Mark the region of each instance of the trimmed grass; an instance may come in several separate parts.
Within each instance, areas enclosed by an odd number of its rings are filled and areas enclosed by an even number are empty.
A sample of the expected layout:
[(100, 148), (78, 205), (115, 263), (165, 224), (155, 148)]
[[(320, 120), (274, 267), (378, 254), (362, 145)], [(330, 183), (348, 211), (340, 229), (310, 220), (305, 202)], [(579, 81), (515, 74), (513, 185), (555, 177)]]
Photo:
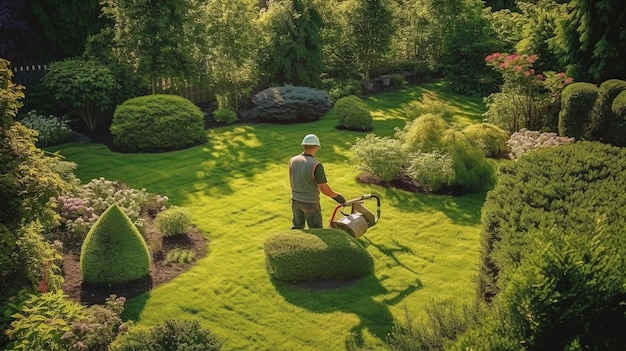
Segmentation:
[[(416, 320), (424, 317), (423, 308), (431, 303), (454, 304), (470, 303), (475, 299), (481, 208), (486, 194), (475, 194), (458, 197), (417, 194), (358, 183), (355, 179), (359, 173), (347, 143), (367, 134), (336, 129), (336, 118), (331, 112), (318, 121), (295, 125), (241, 124), (209, 130), (207, 144), (184, 150), (159, 154), (116, 154), (99, 144), (66, 144), (57, 148), (64, 157), (78, 164), (77, 174), (83, 182), (100, 177), (124, 182), (130, 186), (169, 196), (171, 205), (185, 206), (191, 214), (195, 225), (210, 238), (209, 254), (188, 271), (170, 282), (127, 302), (124, 315), (142, 325), (150, 326), (168, 319), (195, 319), (224, 341), (224, 350), (346, 350), (350, 345), (365, 346), (380, 350), (386, 349), (385, 339), (392, 329), (394, 320), (404, 321), (405, 307)], [(349, 199), (371, 192), (381, 195), (381, 219), (358, 240), (374, 258), (375, 273), (343, 288), (316, 291), (272, 281), (265, 269), (264, 242), (271, 235), (289, 228), (291, 224), (287, 163), (290, 157), (301, 151), (300, 140), (309, 132), (320, 136), (322, 147), (317, 156), (324, 164), (331, 187)], [(435, 83), (365, 98), (365, 102), (373, 112), (375, 135), (392, 136), (396, 127), (403, 127), (407, 120), (402, 106), (409, 103), (426, 108), (435, 101), (442, 101), (455, 112), (450, 118), (461, 124), (480, 122), (484, 108), (480, 100), (442, 93), (440, 84)], [(333, 200), (322, 197), (323, 217), (329, 220), (335, 205)]]

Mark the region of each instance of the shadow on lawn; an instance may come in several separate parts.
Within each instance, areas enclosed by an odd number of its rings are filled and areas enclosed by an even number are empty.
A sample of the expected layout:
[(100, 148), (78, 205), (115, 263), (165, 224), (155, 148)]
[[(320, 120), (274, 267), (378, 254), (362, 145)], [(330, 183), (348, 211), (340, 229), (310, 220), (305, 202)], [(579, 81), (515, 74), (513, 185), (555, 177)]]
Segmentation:
[(349, 335), (345, 341), (346, 349), (351, 349), (353, 345), (360, 347), (366, 346), (363, 335), (364, 330), (368, 330), (378, 338), (385, 342), (394, 324), (394, 320), (388, 306), (396, 304), (415, 291), (423, 287), (419, 280), (394, 296), (385, 299), (381, 302), (374, 299), (375, 296), (388, 294), (389, 292), (374, 275), (370, 275), (356, 281), (332, 282), (316, 282), (304, 284), (293, 284), (286, 282), (272, 279), (272, 283), (280, 294), (290, 303), (317, 313), (341, 312), (354, 314), (359, 317), (360, 323), (349, 330)]

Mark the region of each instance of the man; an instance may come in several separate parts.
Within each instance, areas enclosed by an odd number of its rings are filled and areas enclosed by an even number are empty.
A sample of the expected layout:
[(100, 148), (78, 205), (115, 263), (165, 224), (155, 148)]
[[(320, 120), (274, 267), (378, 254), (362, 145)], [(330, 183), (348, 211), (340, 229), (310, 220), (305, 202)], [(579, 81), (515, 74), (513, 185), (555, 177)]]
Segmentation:
[(293, 229), (303, 229), (306, 222), (309, 228), (322, 228), (322, 215), (320, 203), (320, 192), (341, 204), (346, 202), (345, 198), (331, 189), (327, 182), (326, 176), (322, 164), (315, 159), (315, 154), (321, 147), (318, 137), (313, 134), (308, 134), (303, 139), (301, 144), (304, 152), (291, 158), (289, 162), (289, 169), (291, 188), (292, 192), (291, 196)]

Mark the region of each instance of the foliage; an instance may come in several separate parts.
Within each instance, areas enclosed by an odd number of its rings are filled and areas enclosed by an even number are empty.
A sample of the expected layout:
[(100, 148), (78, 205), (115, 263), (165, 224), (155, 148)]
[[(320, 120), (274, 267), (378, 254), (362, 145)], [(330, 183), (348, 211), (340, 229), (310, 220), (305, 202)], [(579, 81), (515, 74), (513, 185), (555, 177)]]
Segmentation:
[(255, 94), (252, 98), (252, 102), (256, 105), (252, 110), (253, 114), (257, 117), (265, 121), (275, 122), (288, 121), (306, 121), (317, 120), (329, 110), (331, 105), (327, 95), (324, 91), (307, 87), (286, 85), (288, 86), (283, 86), (267, 88)]
[(434, 150), (428, 153), (418, 152), (410, 155), (410, 160), (404, 173), (422, 185), (424, 189), (428, 191), (437, 192), (444, 188), (454, 184), (456, 178), (454, 161), (450, 154)]
[(391, 44), (391, 40), (396, 30), (396, 26), (393, 17), (393, 13), (387, 2), (383, 0), (354, 0), (348, 19), (348, 25), (349, 37), (353, 39), (354, 44), (353, 48), (356, 62), (364, 79), (370, 79), (370, 72), (381, 64)]
[(216, 122), (225, 123), (233, 123), (237, 121), (238, 120), (238, 116), (236, 112), (228, 108), (218, 108), (212, 112), (213, 117)]
[(105, 113), (110, 111), (114, 106), (115, 102), (112, 98), (118, 91), (120, 87), (109, 69), (97, 61), (77, 59), (69, 59), (51, 63), (41, 83), (44, 88), (60, 103), (68, 108), (84, 122), (89, 131), (93, 132), (105, 117)]
[(561, 109), (559, 115), (558, 127), (559, 135), (573, 137), (577, 139), (584, 137), (587, 139), (591, 138), (587, 135), (591, 121), (594, 106), (598, 96), (598, 88), (594, 85), (590, 83), (581, 82), (577, 82), (568, 86), (563, 90), (561, 98)]
[(348, 130), (365, 131), (370, 131), (372, 128), (372, 124), (373, 120), (370, 111), (360, 98), (354, 95), (350, 95), (339, 99), (333, 106), (333, 110), (337, 116), (340, 125)]
[(0, 128), (6, 129), (13, 123), (15, 118), (16, 118), (18, 109), (24, 105), (21, 101), (24, 97), (23, 91), (24, 87), (13, 82), (13, 72), (10, 68), (10, 62), (0, 57)]
[(155, 225), (164, 236), (173, 236), (187, 233), (191, 226), (191, 217), (188, 211), (182, 207), (173, 206), (157, 214), (155, 220)]
[(150, 0), (106, 0), (102, 2), (102, 13), (113, 20), (115, 52), (120, 61), (129, 63), (139, 75), (152, 82), (152, 92), (155, 93), (157, 79), (170, 78), (179, 83), (184, 81), (197, 82), (200, 72), (199, 62), (203, 62), (205, 58), (202, 54), (202, 49), (208, 46), (206, 42), (206, 29), (202, 20), (201, 1), (191, 0), (185, 0), (154, 3)]
[(522, 129), (520, 131), (513, 133), (506, 143), (507, 146), (510, 151), (509, 158), (515, 161), (530, 151), (534, 149), (546, 147), (553, 147), (567, 144), (571, 144), (576, 140), (571, 137), (560, 137), (557, 133), (551, 132), (545, 132), (533, 131)]
[(346, 78), (347, 79), (335, 78), (327, 78), (322, 80), (322, 89), (327, 92), (330, 102), (334, 103), (340, 99), (340, 98), (352, 95), (356, 96), (360, 96), (362, 92), (362, 88), (360, 83), (358, 80)]
[(624, 142), (620, 143), (619, 140), (624, 131), (619, 129), (621, 122), (619, 116), (612, 113), (612, 105), (615, 99), (621, 92), (626, 90), (626, 80), (610, 79), (601, 83), (599, 87), (597, 100), (592, 115), (590, 130), (589, 134), (596, 140), (602, 140), (617, 146), (625, 146)]
[(391, 74), (390, 77), (390, 84), (393, 88), (398, 89), (402, 89), (407, 87), (408, 83), (403, 75), (399, 74)]
[(485, 157), (492, 158), (497, 158), (507, 154), (508, 148), (506, 143), (509, 138), (509, 134), (502, 129), (492, 124), (483, 122), (481, 123), (472, 124), (464, 128), (462, 131), (471, 140), (475, 142), (478, 148), (482, 150)]
[(495, 183), (495, 176), (493, 168), (483, 155), (482, 151), (474, 145), (473, 141), (462, 133), (449, 128), (442, 137), (441, 143), (445, 152), (449, 153), (454, 163), (454, 168), (455, 176), (453, 186), (454, 193), (469, 193), (483, 191), (488, 189)]
[(259, 68), (264, 76), (264, 81), (273, 85), (282, 85), (286, 84), (316, 88), (321, 86), (320, 76), (324, 69), (320, 33), (322, 25), (322, 19), (320, 13), (312, 2), (303, 0), (291, 0), (287, 1), (272, 3), (267, 11), (262, 14), (261, 25), (267, 38), (260, 56)]
[(547, 231), (558, 227), (570, 235), (583, 235), (594, 231), (595, 216), (600, 215), (607, 217), (606, 231), (616, 235), (622, 232), (626, 198), (619, 189), (626, 180), (624, 150), (599, 143), (580, 142), (573, 144), (539, 149), (519, 158), (517, 162), (501, 166), (496, 187), (488, 194), (482, 213), (483, 222), (480, 288), (483, 297), (493, 294), (506, 286), (526, 253), (529, 252), (530, 232)]
[(265, 241), (264, 248), (266, 259), (266, 268), (273, 279), (295, 282), (322, 280), (342, 280), (363, 277), (373, 272), (373, 259), (365, 249), (353, 238), (344, 231), (337, 229), (309, 229), (277, 233), (271, 236)]
[(258, 12), (253, 1), (237, 1), (220, 0), (207, 2), (203, 8), (203, 15), (207, 26), (208, 58), (205, 64), (208, 78), (214, 91), (219, 108), (228, 108), (238, 111), (245, 105), (245, 100), (249, 95), (256, 80), (257, 72), (255, 59), (258, 51), (259, 32), (256, 20), (258, 16)]
[(611, 138), (611, 143), (617, 146), (626, 146), (626, 94), (623, 90), (619, 95), (617, 95), (613, 101), (612, 106), (612, 111), (614, 118), (611, 122), (612, 129)]
[(38, 131), (36, 146), (41, 147), (60, 144), (69, 140), (74, 134), (71, 128), (69, 127), (68, 122), (65, 118), (60, 118), (53, 115), (47, 117), (39, 114), (33, 110), (28, 112), (27, 116), (19, 121), (29, 128)]
[(409, 152), (431, 152), (442, 148), (441, 140), (445, 132), (450, 126), (441, 116), (431, 113), (427, 113), (421, 115), (412, 121), (407, 122), (403, 128), (396, 131), (396, 136), (402, 143), (403, 148)]
[(362, 138), (357, 138), (354, 144), (351, 144), (351, 150), (354, 154), (356, 159), (360, 161), (360, 169), (370, 173), (381, 179), (384, 183), (388, 183), (397, 176), (401, 175), (408, 162), (408, 155), (402, 150), (402, 146), (399, 140), (388, 137), (379, 137), (373, 134), (369, 134)]
[(559, 18), (565, 16), (563, 7), (555, 1), (547, 1), (543, 0), (535, 2), (526, 2), (518, 1), (517, 4), (520, 10), (523, 21), (522, 27), (518, 32), (520, 38), (515, 43), (515, 50), (520, 53), (529, 55), (536, 54), (541, 59), (535, 62), (535, 69), (540, 72), (555, 71), (560, 70), (563, 66), (559, 64), (557, 57), (548, 43), (553, 37)]
[(613, 78), (626, 79), (626, 59), (623, 54), (626, 50), (626, 43), (623, 39), (626, 34), (626, 30), (623, 26), (626, 15), (626, 10), (620, 0), (604, 0), (600, 1), (574, 0), (563, 4), (564, 12), (558, 19), (555, 35), (549, 42), (560, 63), (567, 68), (567, 73), (578, 81), (597, 83)]
[(388, 337), (388, 342), (391, 350), (395, 351), (414, 350), (444, 350), (446, 346), (455, 340), (468, 329), (480, 325), (480, 320), (483, 314), (479, 305), (456, 307), (451, 307), (445, 304), (438, 304), (433, 301), (424, 309), (427, 315), (426, 320), (415, 323), (405, 305), (405, 316), (404, 325), (396, 322), (392, 332)]
[(180, 96), (159, 94), (131, 98), (115, 109), (112, 124), (110, 128), (113, 138), (114, 145), (122, 150), (132, 152), (140, 151), (145, 152), (151, 152), (186, 148), (204, 142), (206, 138), (204, 127), (204, 116), (201, 110), (190, 101)]
[(137, 328), (130, 328), (119, 337), (111, 346), (111, 351), (177, 351), (181, 350), (190, 351), (216, 351), (221, 350), (222, 342), (212, 334), (210, 330), (204, 328), (196, 321), (167, 319), (162, 323), (152, 327), (148, 330)]
[(81, 249), (80, 262), (81, 271), (84, 282), (100, 285), (117, 284), (139, 279), (149, 274), (150, 264), (150, 258), (145, 241), (126, 215), (121, 210), (118, 205), (113, 204), (101, 215), (87, 235)]
[(66, 247), (80, 246), (88, 233), (101, 214), (113, 204), (117, 204), (141, 233), (145, 228), (143, 214), (154, 215), (166, 208), (168, 198), (160, 195), (149, 193), (144, 189), (137, 189), (129, 188), (125, 183), (98, 178), (77, 188), (70, 194), (51, 198), (50, 200), (60, 217), (60, 227), (52, 234), (53, 238), (61, 240)]
[(120, 327), (124, 326), (120, 316), (125, 300), (114, 295), (107, 299), (104, 306), (96, 305), (85, 307), (64, 297), (60, 291), (56, 293), (45, 293), (41, 295), (30, 295), (28, 299), (19, 305), (8, 333), (12, 341), (7, 350), (76, 350), (95, 349), (108, 346), (115, 338)]
[(190, 263), (194, 261), (196, 256), (194, 252), (190, 250), (178, 248), (171, 249), (166, 255), (166, 261), (170, 263), (177, 263), (182, 265)]

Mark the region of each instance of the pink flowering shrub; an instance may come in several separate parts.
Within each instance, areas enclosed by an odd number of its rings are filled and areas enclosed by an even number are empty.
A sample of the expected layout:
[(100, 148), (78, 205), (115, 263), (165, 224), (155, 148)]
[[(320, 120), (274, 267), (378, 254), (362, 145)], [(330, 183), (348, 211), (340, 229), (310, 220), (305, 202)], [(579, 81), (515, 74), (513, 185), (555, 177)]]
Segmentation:
[[(556, 129), (555, 118), (550, 118), (558, 115), (558, 107), (560, 103), (560, 94), (564, 87), (574, 81), (563, 73), (548, 72), (540, 73), (534, 70), (533, 65), (539, 57), (535, 54), (531, 55), (519, 54), (493, 53), (485, 58), (486, 63), (502, 75), (504, 81), (500, 92), (492, 94), (485, 99), (488, 109), (485, 115), (490, 122), (512, 133), (523, 128), (537, 130), (547, 127), (551, 129)], [(553, 111), (556, 106), (557, 111)]]
[(507, 142), (507, 145), (510, 150), (509, 156), (511, 160), (516, 160), (533, 149), (545, 147), (551, 147), (568, 144), (572, 144), (576, 139), (569, 137), (562, 137), (553, 132), (546, 132), (542, 133), (538, 131), (532, 131), (525, 129), (521, 129), (520, 131), (513, 133)]

